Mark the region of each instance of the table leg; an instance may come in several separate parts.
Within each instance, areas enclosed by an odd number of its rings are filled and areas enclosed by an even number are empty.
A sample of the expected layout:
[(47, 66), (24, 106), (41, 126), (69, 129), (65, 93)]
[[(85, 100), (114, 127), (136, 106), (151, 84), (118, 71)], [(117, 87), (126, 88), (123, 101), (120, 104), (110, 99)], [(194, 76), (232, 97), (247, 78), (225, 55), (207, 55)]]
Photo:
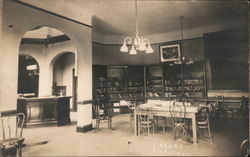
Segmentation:
[(196, 122), (196, 118), (194, 113), (192, 116), (192, 125), (193, 139), (193, 144), (197, 144), (197, 135)]
[(137, 117), (136, 110), (134, 110), (134, 136), (137, 136), (138, 132), (136, 131), (138, 130), (137, 125)]

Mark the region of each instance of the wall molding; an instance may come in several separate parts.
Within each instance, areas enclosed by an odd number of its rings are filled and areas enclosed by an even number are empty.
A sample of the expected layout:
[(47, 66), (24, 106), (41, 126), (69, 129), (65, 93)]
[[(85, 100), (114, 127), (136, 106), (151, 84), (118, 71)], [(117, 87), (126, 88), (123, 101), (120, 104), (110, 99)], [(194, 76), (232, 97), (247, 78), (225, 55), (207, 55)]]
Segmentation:
[[(186, 41), (198, 39), (203, 39), (203, 37), (193, 37), (195, 38), (191, 38), (180, 40), (167, 41), (154, 43), (150, 43), (150, 45), (159, 45), (168, 44), (180, 42), (184, 41), (185, 42)], [(97, 44), (104, 46), (120, 46), (124, 43), (118, 44), (113, 44), (107, 43), (103, 43), (96, 41), (92, 41), (92, 43)]]
[(34, 44), (43, 45), (56, 43), (70, 40), (70, 38), (68, 36), (64, 35), (60, 35), (58, 36), (47, 38), (22, 38), (21, 43), (22, 44)]

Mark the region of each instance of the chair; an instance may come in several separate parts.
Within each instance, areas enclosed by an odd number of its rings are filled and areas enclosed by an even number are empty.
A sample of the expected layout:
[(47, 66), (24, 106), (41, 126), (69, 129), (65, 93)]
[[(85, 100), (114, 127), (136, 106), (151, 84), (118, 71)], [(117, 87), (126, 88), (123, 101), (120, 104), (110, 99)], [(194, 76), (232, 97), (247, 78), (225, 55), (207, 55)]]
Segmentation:
[(22, 147), (24, 140), (23, 136), (22, 138), (22, 133), (25, 119), (25, 115), (23, 113), (19, 113), (17, 114), (11, 115), (3, 117), (0, 117), (0, 121), (1, 131), (2, 132), (0, 136), (1, 137), (0, 142), (0, 155), (3, 156), (22, 156)]
[(107, 122), (109, 130), (110, 129), (112, 129), (112, 110), (111, 105), (108, 101), (104, 100), (98, 100), (95, 108), (96, 112), (95, 110), (96, 120), (96, 130), (99, 129), (100, 123), (103, 122)]
[(209, 107), (203, 107), (198, 111), (197, 116), (196, 123), (198, 131), (199, 136), (200, 134), (200, 129), (201, 131), (202, 136), (203, 134), (203, 129), (207, 129), (210, 141), (211, 145), (212, 144), (212, 140), (210, 128), (209, 113), (209, 108), (211, 107), (207, 106)]
[(167, 118), (163, 116), (154, 116), (154, 118), (156, 122), (155, 126), (156, 125), (157, 128), (158, 126), (158, 121), (163, 121), (162, 130), (164, 132), (165, 132), (165, 128), (167, 128)]
[[(163, 121), (163, 125), (161, 126), (163, 131), (164, 132), (165, 132), (165, 128), (167, 128), (167, 118), (164, 116), (155, 115), (153, 118), (154, 118), (155, 126), (156, 127), (158, 128), (159, 125), (158, 124), (159, 121)], [(163, 100), (165, 101), (161, 100), (149, 100), (146, 102), (152, 105), (157, 105), (155, 106), (160, 105), (161, 105), (167, 101)]]
[(246, 139), (241, 143), (240, 148), (240, 157), (248, 157), (249, 155), (249, 141), (250, 140)]
[(133, 122), (134, 120), (134, 111), (136, 107), (136, 102), (134, 101), (127, 101), (128, 106), (129, 110), (130, 118), (130, 132), (132, 129)]
[(147, 131), (149, 136), (150, 133), (150, 130), (151, 128), (154, 135), (154, 125), (153, 116), (147, 109), (139, 107), (137, 107), (136, 110), (136, 112), (138, 116), (138, 131), (140, 136), (142, 130), (142, 132)]
[(221, 116), (223, 113), (224, 100), (224, 96), (217, 96), (219, 95), (215, 96), (215, 101), (211, 103), (210, 103), (207, 105), (209, 108), (210, 113), (212, 118), (215, 118), (216, 122), (220, 117), (221, 119)]
[(188, 125), (186, 117), (186, 109), (185, 105), (178, 105), (172, 104), (174, 105), (169, 106), (169, 110), (171, 115), (173, 128), (173, 137), (175, 141), (175, 136), (177, 129), (178, 128), (182, 129), (182, 132), (183, 136), (186, 135), (186, 139), (188, 140), (188, 135), (187, 131), (188, 129)]

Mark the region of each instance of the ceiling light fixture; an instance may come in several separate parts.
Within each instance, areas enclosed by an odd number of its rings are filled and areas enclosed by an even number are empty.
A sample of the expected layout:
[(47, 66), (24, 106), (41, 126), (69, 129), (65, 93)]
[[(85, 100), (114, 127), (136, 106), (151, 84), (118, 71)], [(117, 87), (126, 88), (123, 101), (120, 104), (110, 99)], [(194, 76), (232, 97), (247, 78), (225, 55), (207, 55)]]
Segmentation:
[(122, 47), (120, 49), (121, 52), (128, 52), (128, 49), (127, 44), (131, 44), (131, 48), (129, 52), (130, 55), (136, 55), (137, 53), (137, 51), (143, 51), (147, 53), (153, 53), (153, 50), (148, 39), (146, 39), (141, 36), (139, 36), (139, 30), (137, 14), (137, 0), (135, 0), (135, 35), (134, 39), (130, 37), (126, 37), (124, 40)]

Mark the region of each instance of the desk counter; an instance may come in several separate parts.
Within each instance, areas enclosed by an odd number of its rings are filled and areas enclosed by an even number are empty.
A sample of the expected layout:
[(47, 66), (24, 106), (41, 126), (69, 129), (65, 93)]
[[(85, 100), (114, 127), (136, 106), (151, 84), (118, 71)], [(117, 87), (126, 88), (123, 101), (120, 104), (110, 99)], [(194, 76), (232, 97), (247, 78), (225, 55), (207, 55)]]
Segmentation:
[(52, 96), (50, 97), (43, 97), (23, 98), (18, 98), (17, 101), (17, 112), (20, 112), (25, 114), (26, 118), (25, 124), (27, 125), (32, 124), (51, 123), (56, 122), (58, 126), (63, 125), (69, 124), (71, 122), (70, 119), (70, 110), (69, 101), (71, 97), (70, 96), (66, 96), (60, 97)]

